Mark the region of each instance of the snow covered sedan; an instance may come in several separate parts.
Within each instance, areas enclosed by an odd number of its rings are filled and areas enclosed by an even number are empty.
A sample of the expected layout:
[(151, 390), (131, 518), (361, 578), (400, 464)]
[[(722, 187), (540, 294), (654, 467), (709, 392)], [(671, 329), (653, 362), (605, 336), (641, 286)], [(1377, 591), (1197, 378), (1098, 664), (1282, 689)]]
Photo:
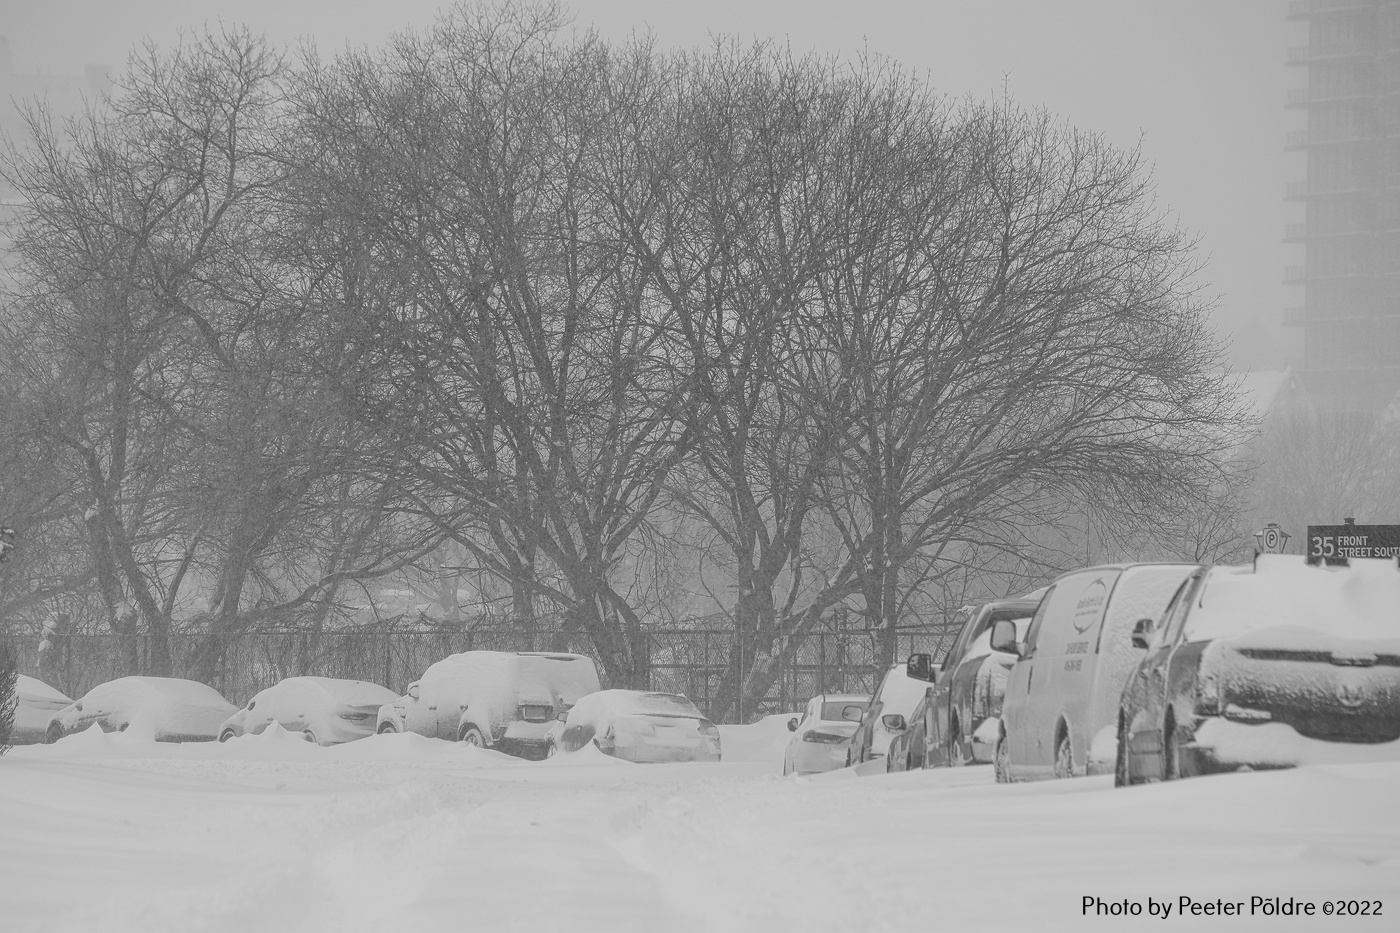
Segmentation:
[(929, 681), (910, 676), (907, 663), (892, 666), (884, 676), (869, 702), (865, 713), (850, 742), (847, 759), (848, 766), (884, 757), (893, 738), (906, 729), (908, 719), (931, 685)]
[(869, 703), (869, 699), (863, 695), (843, 694), (823, 694), (810, 699), (801, 716), (789, 719), (788, 728), (794, 733), (785, 750), (783, 774), (807, 774), (827, 771), (843, 767), (846, 763), (847, 747)]
[(620, 689), (599, 690), (582, 698), (565, 713), (550, 743), (548, 754), (552, 755), (557, 751), (575, 751), (591, 743), (607, 755), (634, 762), (719, 762), (721, 755), (720, 731), (686, 697), (674, 694)]
[(894, 734), (887, 748), (884, 760), (886, 773), (891, 773), (926, 768), (925, 758), (927, 743), (927, 732), (934, 700), (934, 687), (927, 686), (925, 693), (907, 719), (904, 730)]
[(40, 680), (26, 675), (18, 675), (16, 685), (17, 702), (9, 742), (13, 745), (44, 743), (47, 727), (56, 712), (73, 703), (72, 699)]
[(1308, 566), (1300, 555), (1260, 555), (1253, 565), (1214, 567), (1197, 571), (1181, 586), (1158, 624), (1150, 618), (1138, 622), (1132, 637), (1147, 652), (1124, 687), (1118, 720), (1115, 783), (1121, 785), (1232, 770), (1288, 767), (1312, 761), (1349, 760), (1373, 757), (1400, 759), (1400, 570), (1393, 561), (1355, 560), (1347, 567)]
[(520, 757), (538, 759), (546, 754), (550, 727), (560, 712), (600, 687), (593, 659), (577, 654), (528, 652), (469, 651), (449, 656), (429, 666), (420, 679), (409, 685), (407, 693), (380, 708), (375, 725), (378, 732), (409, 732), (491, 748)]
[(289, 731), (302, 733), (307, 740), (325, 746), (339, 744), (370, 735), (375, 731), (378, 709), (397, 700), (398, 696), (386, 688), (370, 682), (312, 676), (288, 677), (258, 693), (249, 702), (220, 725), (217, 736), (221, 742), (246, 734), (261, 734), (274, 722)]
[(214, 741), (222, 724), (237, 709), (209, 685), (189, 680), (148, 676), (127, 676), (95, 686), (79, 700), (63, 708), (50, 720), (46, 732), (47, 742), (55, 742), (66, 735), (85, 730), (97, 723), (104, 732), (125, 731), (131, 728), (162, 742)]

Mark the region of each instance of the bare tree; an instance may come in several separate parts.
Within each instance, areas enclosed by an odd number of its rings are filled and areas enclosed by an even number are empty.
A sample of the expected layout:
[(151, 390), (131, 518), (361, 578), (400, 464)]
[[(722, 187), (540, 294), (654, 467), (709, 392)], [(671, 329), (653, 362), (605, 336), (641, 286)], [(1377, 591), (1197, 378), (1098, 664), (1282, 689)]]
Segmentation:
[(650, 211), (643, 175), (652, 169), (628, 140), (654, 98), (657, 80), (647, 51), (612, 53), (589, 35), (567, 44), (553, 39), (560, 22), (551, 7), (476, 11), (462, 6), (427, 37), (402, 37), (383, 57), (351, 56), (314, 73), (303, 95), (308, 134), (320, 139), (318, 179), (375, 264), (376, 298), (359, 326), (370, 379), (355, 387), (357, 401), (403, 455), (393, 467), (418, 510), (515, 588), (517, 609), (527, 621), (538, 595), (559, 604), (589, 636), (614, 683), (644, 683), (648, 656), (640, 617), (616, 585), (615, 570), (689, 443), (680, 417), (688, 395), (666, 358), (669, 315), (627, 242)]

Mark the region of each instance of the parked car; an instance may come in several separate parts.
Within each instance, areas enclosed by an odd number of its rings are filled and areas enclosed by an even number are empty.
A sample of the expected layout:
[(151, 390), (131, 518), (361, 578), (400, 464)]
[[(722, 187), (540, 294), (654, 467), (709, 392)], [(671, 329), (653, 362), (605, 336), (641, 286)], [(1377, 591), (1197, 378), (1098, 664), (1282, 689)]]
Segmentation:
[(13, 745), (44, 743), (46, 737), (46, 731), (51, 720), (58, 711), (73, 703), (72, 699), (40, 680), (23, 674), (17, 675), (16, 686), (17, 701), (9, 741)]
[(219, 727), (218, 738), (222, 742), (246, 734), (261, 734), (274, 722), (289, 731), (302, 733), (308, 740), (327, 747), (374, 734), (379, 708), (397, 700), (398, 696), (386, 688), (370, 682), (312, 676), (288, 677), (259, 692)]
[(847, 747), (869, 703), (869, 697), (852, 694), (822, 694), (811, 699), (800, 716), (791, 717), (787, 726), (794, 733), (784, 752), (783, 774), (807, 774), (828, 771), (842, 767), (846, 764)]
[(96, 723), (105, 732), (125, 731), (135, 722), (143, 729), (150, 729), (157, 742), (214, 741), (221, 724), (237, 709), (213, 688), (205, 684), (185, 679), (144, 676), (127, 676), (95, 686), (79, 700), (65, 707), (53, 716), (46, 729), (46, 740), (53, 743), (66, 735), (85, 730)]
[(1013, 652), (1017, 657), (1006, 686), (994, 755), (995, 775), (999, 782), (1076, 776), (1113, 769), (1113, 740), (1122, 688), (1139, 656), (1130, 639), (1136, 619), (1159, 616), (1184, 579), (1200, 566), (1196, 564), (1138, 563), (1101, 566), (1072, 571), (1058, 578), (1045, 594), (1021, 643), (1012, 620), (995, 621), (990, 642), (991, 650)]
[(991, 629), (996, 620), (1016, 621), (1019, 641), (1023, 637), (1040, 602), (1039, 594), (1023, 598), (986, 602), (970, 614), (940, 666), (940, 672), (928, 704), (916, 713), (917, 731), (924, 741), (909, 758), (919, 760), (921, 767), (991, 763), (1005, 689), (1016, 655), (1010, 652), (992, 650), (990, 645)]
[(1400, 741), (1400, 570), (1393, 561), (1356, 560), (1348, 567), (1308, 567), (1301, 556), (1260, 555), (1254, 564), (1197, 570), (1181, 587), (1160, 621), (1143, 617), (1133, 635), (1147, 650), (1123, 690), (1117, 728), (1115, 783), (1121, 785), (1250, 768), (1277, 768), (1347, 754), (1361, 746)]
[(910, 669), (914, 664), (908, 662), (892, 666), (883, 677), (871, 697), (865, 713), (850, 742), (847, 764), (853, 765), (884, 757), (893, 738), (906, 729), (908, 719), (929, 687), (931, 681), (910, 675)]
[(591, 743), (607, 755), (638, 763), (690, 761), (718, 762), (721, 755), (720, 731), (686, 697), (675, 694), (619, 689), (597, 691), (582, 698), (568, 710), (564, 712), (546, 753), (552, 755), (559, 751), (575, 751)]
[(891, 773), (924, 768), (929, 723), (932, 717), (934, 686), (926, 686), (925, 692), (906, 721), (905, 729), (892, 737), (884, 758), (887, 773)]
[(532, 652), (469, 651), (449, 656), (429, 666), (420, 679), (409, 685), (405, 695), (380, 708), (375, 725), (378, 732), (408, 732), (492, 748), (520, 757), (538, 759), (546, 754), (548, 732), (558, 713), (600, 687), (594, 660), (579, 654)]

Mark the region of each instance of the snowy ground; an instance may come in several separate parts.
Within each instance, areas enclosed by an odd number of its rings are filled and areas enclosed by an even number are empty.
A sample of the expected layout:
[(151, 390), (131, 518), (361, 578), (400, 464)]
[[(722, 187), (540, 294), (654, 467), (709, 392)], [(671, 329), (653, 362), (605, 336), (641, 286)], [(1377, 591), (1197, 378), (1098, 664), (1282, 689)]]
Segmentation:
[[(17, 748), (0, 761), (0, 930), (17, 931), (436, 931), (440, 930), (655, 931), (1061, 930), (1159, 928), (1147, 914), (1149, 897), (1173, 907), (1164, 929), (1285, 930), (1394, 929), (1400, 913), (1400, 763), (1321, 766), (1116, 790), (1107, 777), (998, 787), (986, 767), (858, 777), (845, 771), (808, 779), (780, 777), (781, 719), (725, 733), (725, 764), (632, 766), (588, 751), (538, 764), (417, 736), (378, 736), (336, 748), (315, 748), (286, 733), (238, 739), (225, 745), (158, 745), (123, 736), (73, 735), (54, 746)], [(1250, 896), (1382, 902), (1382, 917), (1250, 918)], [(1177, 916), (1183, 894), (1198, 901), (1243, 902), (1244, 917)], [(1082, 915), (1085, 896), (1142, 904), (1140, 920)]]

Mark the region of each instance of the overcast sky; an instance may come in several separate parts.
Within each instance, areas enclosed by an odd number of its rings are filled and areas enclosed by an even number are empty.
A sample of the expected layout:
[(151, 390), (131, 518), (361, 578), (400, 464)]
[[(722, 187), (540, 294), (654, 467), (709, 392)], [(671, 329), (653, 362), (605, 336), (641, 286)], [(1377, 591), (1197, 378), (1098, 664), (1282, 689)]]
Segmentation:
[[(818, 50), (850, 54), (865, 48), (925, 72), (941, 92), (986, 98), (1006, 85), (1021, 102), (1042, 106), (1125, 147), (1140, 144), (1154, 167), (1160, 201), (1184, 227), (1199, 236), (1206, 266), (1202, 285), (1218, 302), (1218, 331), (1233, 342), (1236, 361), (1246, 367), (1279, 368), (1297, 348), (1279, 323), (1284, 306), (1302, 302), (1281, 284), (1285, 266), (1302, 261), (1281, 243), (1284, 223), (1301, 219), (1281, 200), (1286, 182), (1303, 178), (1302, 164), (1281, 148), (1291, 117), (1282, 107), (1287, 87), (1304, 79), (1284, 67), (1287, 46), (1305, 44), (1301, 26), (1285, 21), (1286, 0), (863, 0), (708, 0), (686, 4), (635, 0), (574, 0), (575, 23), (619, 39), (634, 30), (651, 30), (663, 46), (699, 46), (712, 34), (785, 38), (796, 51)], [(173, 44), (179, 31), (222, 21), (244, 23), (282, 44), (309, 38), (325, 54), (350, 45), (375, 45), (391, 33), (432, 23), (443, 3), (424, 0), (0, 0), (0, 34), (9, 38), (16, 72), (80, 75), (85, 64), (122, 65), (131, 47), (146, 37)]]

